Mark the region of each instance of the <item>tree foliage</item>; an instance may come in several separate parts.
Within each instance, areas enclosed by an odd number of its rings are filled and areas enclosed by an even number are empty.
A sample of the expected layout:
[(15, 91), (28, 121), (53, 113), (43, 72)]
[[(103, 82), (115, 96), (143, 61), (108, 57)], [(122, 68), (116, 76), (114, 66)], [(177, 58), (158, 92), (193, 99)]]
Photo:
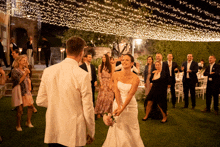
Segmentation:
[[(148, 43), (148, 49), (151, 54), (154, 58), (155, 60), (155, 55), (158, 51), (159, 52), (161, 53), (163, 57), (163, 61), (166, 61), (167, 59), (167, 54), (172, 53), (174, 58), (173, 60), (178, 63), (179, 66), (181, 66), (183, 62), (187, 60), (187, 54), (193, 54), (193, 60), (197, 62), (198, 62), (202, 59), (204, 60), (206, 65), (208, 65), (208, 59), (210, 55), (215, 55), (216, 59), (216, 61), (217, 63), (220, 59), (220, 42), (190, 42), (170, 41), (163, 41), (153, 40), (149, 40)], [(145, 57), (145, 63), (146, 61), (147, 56), (146, 55), (138, 58), (140, 59), (138, 60), (144, 60)]]

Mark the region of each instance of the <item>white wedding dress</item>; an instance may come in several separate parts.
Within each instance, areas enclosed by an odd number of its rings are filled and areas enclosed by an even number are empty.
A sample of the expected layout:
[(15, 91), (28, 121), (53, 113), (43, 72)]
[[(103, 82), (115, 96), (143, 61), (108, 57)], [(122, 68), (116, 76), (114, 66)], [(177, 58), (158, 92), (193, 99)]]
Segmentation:
[[(114, 123), (114, 125), (109, 127), (108, 133), (105, 141), (102, 147), (144, 147), (144, 145), (140, 135), (140, 132), (138, 118), (138, 114), (137, 103), (135, 97), (133, 96), (130, 102), (124, 110), (116, 119), (116, 123)], [(132, 84), (126, 84), (119, 81), (118, 81), (117, 85), (120, 92), (122, 103), (124, 103), (127, 97), (127, 95), (129, 91), (131, 88)], [(114, 100), (113, 105), (113, 111), (118, 107), (117, 104), (116, 100)]]

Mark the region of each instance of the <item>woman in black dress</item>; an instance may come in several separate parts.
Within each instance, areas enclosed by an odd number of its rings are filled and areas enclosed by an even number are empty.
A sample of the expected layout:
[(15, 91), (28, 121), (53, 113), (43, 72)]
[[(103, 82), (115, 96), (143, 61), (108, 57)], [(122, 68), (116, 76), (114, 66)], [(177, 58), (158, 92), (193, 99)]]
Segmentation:
[[(161, 63), (157, 61), (156, 60), (155, 65), (156, 70), (152, 72), (150, 79), (152, 86), (152, 87), (145, 101), (146, 113), (145, 117), (141, 120), (145, 121), (147, 120), (152, 109), (152, 104), (157, 105), (161, 113), (163, 118), (161, 121), (161, 123), (163, 123), (167, 122), (167, 118), (166, 111), (167, 107), (166, 106), (166, 100), (164, 97), (164, 95), (166, 95), (167, 82), (166, 73), (164, 72), (160, 72), (162, 71), (161, 64)], [(158, 115), (160, 115), (159, 113)]]

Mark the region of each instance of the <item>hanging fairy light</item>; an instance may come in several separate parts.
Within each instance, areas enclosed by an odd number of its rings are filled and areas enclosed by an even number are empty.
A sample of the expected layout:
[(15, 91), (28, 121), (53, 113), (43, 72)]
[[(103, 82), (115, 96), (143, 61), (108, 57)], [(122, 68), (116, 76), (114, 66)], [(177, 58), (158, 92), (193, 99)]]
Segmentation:
[[(218, 30), (218, 22), (210, 23), (210, 25), (204, 24), (199, 21), (193, 20), (177, 15), (173, 13), (169, 13), (165, 11), (158, 8), (154, 7), (150, 10), (157, 10), (161, 13), (172, 17), (176, 17), (176, 19), (183, 20), (192, 24), (195, 24), (205, 28), (202, 29), (189, 24), (181, 24), (180, 22), (174, 21), (170, 19), (166, 19), (159, 16), (140, 11), (129, 7), (125, 7), (121, 4), (117, 4), (118, 8), (112, 6), (101, 4), (91, 0), (87, 0), (88, 3), (77, 2), (74, 0), (67, 0), (67, 1), (76, 3), (79, 7), (77, 7), (73, 4), (65, 3), (61, 1), (50, 0), (50, 1), (39, 0), (35, 2), (26, 1), (22, 1), (22, 5), (20, 9), (20, 17), (22, 17), (33, 20), (38, 20), (42, 22), (60, 26), (66, 26), (70, 28), (78, 29), (87, 31), (91, 31), (108, 34), (131, 37), (146, 39), (169, 40), (192, 41), (219, 41), (220, 36), (219, 32), (213, 31), (209, 29)], [(143, 6), (150, 7), (145, 4), (135, 2)], [(193, 17), (200, 18), (199, 16), (193, 15)], [(122, 11), (122, 9), (126, 9), (128, 11)], [(172, 10), (176, 10), (173, 6)], [(182, 10), (178, 12), (183, 13)], [(202, 19), (201, 21), (206, 21)], [(8, 4), (11, 5), (12, 3)]]

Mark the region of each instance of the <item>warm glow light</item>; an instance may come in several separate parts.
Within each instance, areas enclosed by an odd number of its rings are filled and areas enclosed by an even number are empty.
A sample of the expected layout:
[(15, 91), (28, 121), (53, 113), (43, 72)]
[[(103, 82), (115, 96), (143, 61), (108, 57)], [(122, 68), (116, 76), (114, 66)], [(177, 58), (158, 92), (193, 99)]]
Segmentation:
[(135, 39), (135, 40), (138, 46), (139, 45), (142, 43), (142, 39)]
[(19, 52), (21, 53), (23, 49), (21, 48), (19, 48)]
[(38, 48), (38, 51), (41, 52), (41, 48)]
[[(198, 15), (186, 12), (172, 6), (164, 4), (162, 1), (152, 0), (150, 2), (155, 4), (150, 6), (145, 3), (138, 2), (135, 0), (130, 0), (133, 2), (152, 11), (162, 14), (187, 23), (184, 23), (161, 17), (157, 15), (141, 11), (128, 6), (128, 7), (123, 6), (122, 4), (114, 3), (117, 7), (105, 4), (101, 4), (92, 0), (87, 0), (87, 3), (78, 2), (74, 0), (69, 0), (67, 1), (77, 3), (78, 7), (70, 3), (66, 3), (61, 1), (49, 0), (51, 1), (46, 0), (34, 1), (34, 2), (22, 0), (22, 4), (19, 10), (20, 17), (60, 26), (65, 26), (80, 30), (97, 32), (107, 34), (136, 38), (147, 39), (165, 40), (188, 41), (220, 41), (220, 36), (219, 29), (220, 25), (219, 21), (220, 17), (192, 5), (182, 0), (176, 0), (182, 5), (184, 5), (188, 8), (208, 16), (216, 20), (205, 19)], [(7, 10), (11, 10), (16, 3), (7, 1)], [(218, 7), (219, 4), (209, 0), (202, 0)], [(13, 11), (7, 11), (11, 16)], [(201, 27), (205, 27), (202, 30)], [(215, 30), (217, 31), (210, 31)]]

